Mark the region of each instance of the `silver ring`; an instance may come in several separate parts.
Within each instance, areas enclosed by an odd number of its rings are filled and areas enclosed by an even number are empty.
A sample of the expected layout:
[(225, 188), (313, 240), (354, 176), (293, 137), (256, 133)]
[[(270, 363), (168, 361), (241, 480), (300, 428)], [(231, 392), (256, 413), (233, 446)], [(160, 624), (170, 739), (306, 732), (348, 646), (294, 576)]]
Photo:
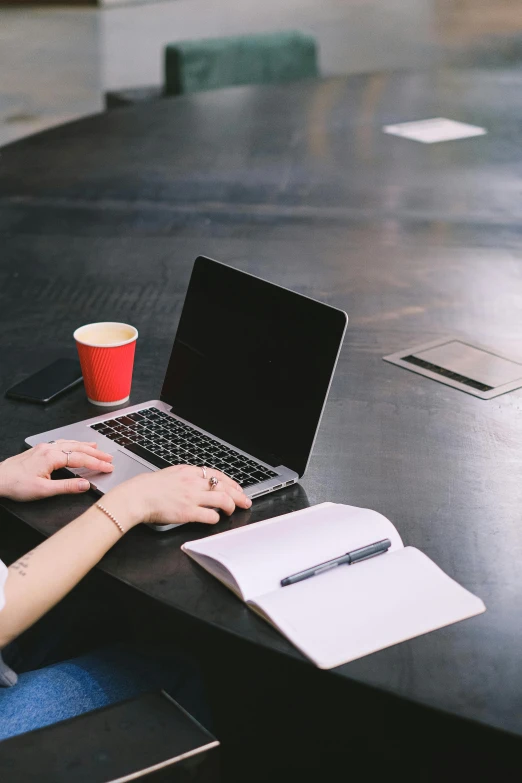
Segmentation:
[(212, 476), (209, 478), (209, 482), (210, 490), (214, 490), (218, 484), (219, 483), (218, 479), (214, 476)]
[(203, 473), (203, 478), (207, 479), (207, 468), (204, 466), (200, 466)]
[(69, 460), (70, 456), (73, 452), (72, 451), (68, 451), (62, 450), (62, 453), (66, 454), (67, 458), (66, 465), (67, 468), (69, 465)]

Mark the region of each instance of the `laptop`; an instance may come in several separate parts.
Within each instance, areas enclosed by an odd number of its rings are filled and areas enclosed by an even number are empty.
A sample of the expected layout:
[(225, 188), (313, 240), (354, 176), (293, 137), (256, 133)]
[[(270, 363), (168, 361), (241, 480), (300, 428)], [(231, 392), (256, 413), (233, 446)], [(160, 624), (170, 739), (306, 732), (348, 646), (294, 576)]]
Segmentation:
[[(348, 318), (345, 312), (202, 255), (195, 260), (160, 397), (26, 438), (28, 446), (59, 439), (96, 440), (99, 448), (113, 455), (114, 471), (109, 475), (77, 468), (69, 472), (85, 477), (100, 495), (133, 476), (180, 463), (214, 467), (239, 482), (251, 500), (295, 483), (304, 474), (310, 457), (342, 343)], [(157, 525), (163, 531), (177, 525)]]

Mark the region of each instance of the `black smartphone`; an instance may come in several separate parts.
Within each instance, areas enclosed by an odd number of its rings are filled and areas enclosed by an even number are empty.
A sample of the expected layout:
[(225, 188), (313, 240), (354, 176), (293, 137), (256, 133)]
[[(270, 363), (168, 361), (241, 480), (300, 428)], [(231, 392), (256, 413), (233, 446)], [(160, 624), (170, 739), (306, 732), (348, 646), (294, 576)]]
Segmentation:
[(79, 360), (63, 358), (57, 360), (51, 364), (7, 390), (5, 396), (14, 399), (43, 404), (53, 401), (57, 397), (81, 383), (83, 379)]

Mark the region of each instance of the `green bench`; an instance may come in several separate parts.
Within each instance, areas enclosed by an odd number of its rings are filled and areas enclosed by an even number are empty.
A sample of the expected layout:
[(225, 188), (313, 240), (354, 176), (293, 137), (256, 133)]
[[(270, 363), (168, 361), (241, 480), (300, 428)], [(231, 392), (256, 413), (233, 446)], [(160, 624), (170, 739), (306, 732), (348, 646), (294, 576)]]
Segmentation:
[(239, 85), (256, 84), (267, 84), (318, 77), (319, 73), (317, 62), (317, 47), (314, 37), (298, 31), (290, 31), (267, 34), (251, 35), (184, 41), (168, 44), (165, 49), (165, 95), (178, 95)]

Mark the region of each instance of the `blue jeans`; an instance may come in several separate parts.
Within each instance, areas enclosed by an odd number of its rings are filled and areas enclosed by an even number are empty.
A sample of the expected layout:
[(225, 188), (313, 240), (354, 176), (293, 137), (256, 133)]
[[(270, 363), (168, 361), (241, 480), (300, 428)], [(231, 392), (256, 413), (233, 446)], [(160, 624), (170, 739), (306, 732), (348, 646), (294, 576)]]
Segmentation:
[(190, 713), (206, 726), (210, 724), (204, 701), (202, 685), (197, 672), (188, 661), (170, 651), (139, 648), (123, 645), (114, 645), (73, 659), (21, 674), (18, 683), (10, 688), (0, 688), (0, 740), (52, 724), (138, 695), (145, 692), (164, 689)]

